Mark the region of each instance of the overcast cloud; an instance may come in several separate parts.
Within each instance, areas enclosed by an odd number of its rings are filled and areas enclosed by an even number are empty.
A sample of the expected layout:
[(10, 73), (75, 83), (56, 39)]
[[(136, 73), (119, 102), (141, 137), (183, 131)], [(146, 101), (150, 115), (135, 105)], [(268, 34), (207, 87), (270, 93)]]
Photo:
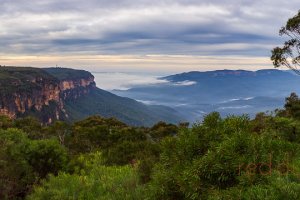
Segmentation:
[(0, 55), (37, 55), (41, 56), (50, 55), (149, 55), (179, 55), (202, 56), (269, 56), (270, 50), (281, 42), (278, 31), (281, 26), (300, 9), (299, 0), (284, 1), (280, 0), (155, 0), (51, 0), (0, 0)]

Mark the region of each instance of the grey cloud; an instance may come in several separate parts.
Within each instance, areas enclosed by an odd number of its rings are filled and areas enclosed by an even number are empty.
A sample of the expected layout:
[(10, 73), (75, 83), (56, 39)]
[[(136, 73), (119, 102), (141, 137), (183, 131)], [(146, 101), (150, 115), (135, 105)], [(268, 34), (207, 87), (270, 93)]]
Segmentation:
[(277, 32), (280, 27), (286, 20), (297, 12), (299, 1), (293, 0), (287, 2), (276, 0), (246, 0), (242, 1), (232, 0), (162, 0), (113, 0), (50, 0), (39, 1), (35, 0), (30, 1), (16, 0), (1, 0), (0, 13), (0, 46), (1, 53), (20, 54), (72, 54), (76, 53), (89, 54), (180, 54), (203, 55), (268, 55), (271, 46), (280, 42)]

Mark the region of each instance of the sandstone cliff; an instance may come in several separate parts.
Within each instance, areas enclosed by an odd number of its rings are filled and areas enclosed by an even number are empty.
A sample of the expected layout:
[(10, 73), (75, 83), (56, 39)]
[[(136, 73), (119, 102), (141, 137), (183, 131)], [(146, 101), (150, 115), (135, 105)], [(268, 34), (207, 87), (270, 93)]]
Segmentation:
[[(19, 116), (25, 116), (33, 113), (45, 123), (50, 123), (54, 120), (65, 120), (68, 118), (68, 114), (64, 108), (64, 102), (67, 100), (74, 100), (89, 93), (95, 87), (94, 77), (88, 72), (80, 70), (81, 71), (59, 68), (44, 69), (46, 70), (31, 68), (7, 67), (0, 67), (0, 114), (15, 118)], [(64, 74), (67, 73), (63, 77), (58, 75)]]

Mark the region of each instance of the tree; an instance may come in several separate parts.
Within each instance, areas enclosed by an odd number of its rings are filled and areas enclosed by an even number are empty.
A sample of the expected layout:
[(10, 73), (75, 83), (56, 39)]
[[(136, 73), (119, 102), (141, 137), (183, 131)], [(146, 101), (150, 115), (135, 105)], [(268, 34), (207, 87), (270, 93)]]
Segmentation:
[(46, 128), (45, 127), (45, 131), (48, 137), (57, 137), (61, 145), (65, 145), (65, 143), (66, 137), (70, 135), (71, 133), (71, 126), (68, 124), (64, 122), (60, 121), (56, 121), (55, 123), (50, 126)]
[(30, 189), (32, 185), (36, 180), (36, 179), (31, 166), (29, 164), (23, 152), (30, 144), (29, 140), (25, 133), (20, 130), (16, 129), (10, 129), (6, 130), (0, 130), (0, 199), (13, 199), (24, 198), (27, 193)]
[(36, 118), (29, 116), (30, 117), (20, 118), (15, 120), (15, 127), (22, 130), (27, 134), (28, 134), (28, 137), (32, 139), (38, 139), (43, 138), (42, 131), (42, 123)]
[(52, 139), (49, 139), (45, 140), (36, 140), (30, 141), (29, 145), (27, 146), (26, 150), (23, 151), (25, 154), (27, 161), (30, 165), (37, 176), (41, 179), (41, 178), (45, 178), (49, 173), (56, 175), (58, 174), (58, 172), (64, 169), (66, 165), (67, 161), (67, 154), (66, 149), (61, 146), (57, 140)]
[(288, 20), (285, 26), (281, 28), (279, 32), (280, 36), (287, 36), (290, 38), (286, 41), (285, 41), (283, 46), (281, 47), (277, 47), (272, 50), (272, 54), (271, 59), (273, 61), (273, 65), (276, 67), (285, 66), (292, 70), (299, 75), (300, 75), (300, 69), (299, 71), (300, 63), (300, 12), (299, 10), (298, 14)]
[(288, 97), (286, 99), (284, 107), (285, 107), (286, 113), (288, 117), (291, 117), (299, 119), (300, 117), (300, 100), (298, 96), (297, 97), (296, 93), (290, 93), (292, 94)]
[(165, 137), (169, 136), (173, 136), (177, 134), (178, 132), (178, 128), (177, 126), (172, 124), (168, 124), (164, 122), (161, 121), (156, 124), (150, 129), (150, 134), (153, 139), (158, 141), (164, 138)]
[(5, 130), (0, 130), (0, 199), (24, 199), (25, 195), (30, 192), (34, 184), (38, 183), (42, 179), (46, 177), (50, 173), (56, 175), (64, 168), (67, 161), (67, 152), (63, 147), (59, 145), (58, 141), (52, 139), (44, 140), (33, 140), (29, 139), (26, 133), (18, 129), (9, 129)]

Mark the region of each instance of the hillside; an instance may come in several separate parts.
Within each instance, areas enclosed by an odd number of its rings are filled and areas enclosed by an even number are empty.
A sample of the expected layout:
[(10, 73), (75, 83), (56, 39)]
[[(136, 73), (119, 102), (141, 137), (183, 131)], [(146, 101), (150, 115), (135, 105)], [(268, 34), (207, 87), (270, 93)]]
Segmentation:
[(104, 117), (115, 117), (120, 120), (128, 124), (136, 126), (149, 126), (154, 124), (159, 121), (166, 121), (172, 123), (177, 123), (183, 120), (175, 110), (164, 106), (148, 106), (142, 103), (136, 101), (132, 99), (118, 96), (104, 90), (96, 88), (87, 95), (79, 98), (75, 100), (68, 100), (65, 104), (65, 108), (69, 114), (71, 121), (82, 119), (94, 114), (100, 115)]
[(0, 67), (0, 113), (13, 118), (28, 116), (34, 116), (40, 119), (45, 123), (51, 123), (56, 120), (71, 121), (82, 119), (90, 115), (99, 115), (107, 117), (114, 117), (130, 125), (150, 126), (157, 122), (162, 120), (174, 123), (178, 123), (182, 119), (176, 111), (164, 106), (147, 106), (134, 100), (118, 96), (97, 88), (95, 84), (93, 75), (87, 71), (62, 68), (47, 68), (43, 69), (16, 67)]

